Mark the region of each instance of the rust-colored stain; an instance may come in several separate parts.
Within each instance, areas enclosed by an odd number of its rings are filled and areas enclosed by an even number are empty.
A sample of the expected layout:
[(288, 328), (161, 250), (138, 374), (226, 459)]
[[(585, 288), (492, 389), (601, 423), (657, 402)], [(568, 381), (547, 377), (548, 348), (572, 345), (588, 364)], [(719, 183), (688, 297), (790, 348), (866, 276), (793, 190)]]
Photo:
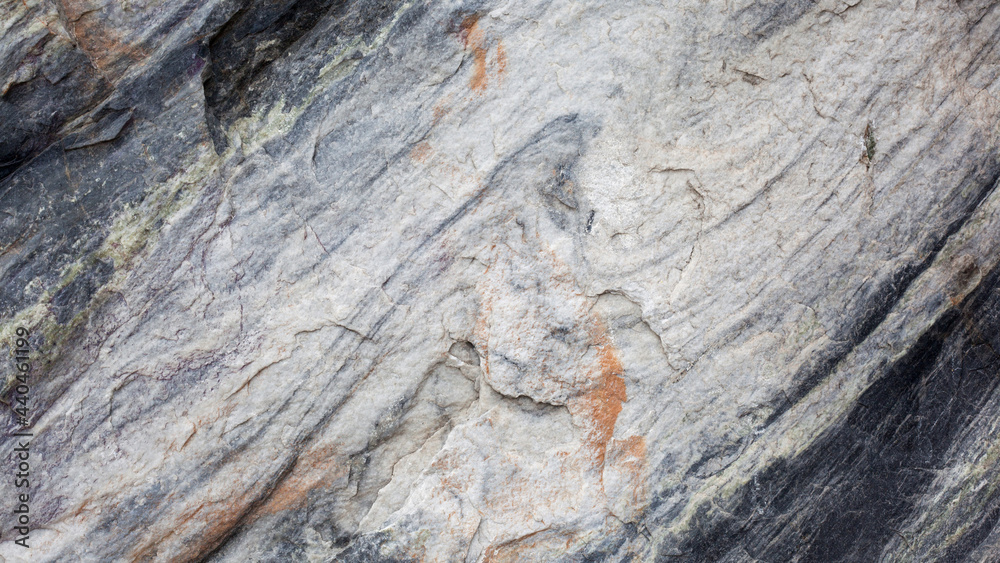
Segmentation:
[(449, 451), (442, 455), (430, 465), (439, 472), (439, 478), (444, 491), (449, 495), (455, 492), (461, 492), (466, 490), (470, 484), (468, 475), (462, 475), (460, 470), (464, 468), (465, 460), (459, 457), (457, 453), (453, 451)]
[(646, 447), (645, 438), (641, 436), (631, 436), (621, 440), (613, 440), (609, 447), (608, 454), (610, 463), (618, 464), (623, 463), (632, 463), (632, 461), (645, 459), (646, 453)]
[(479, 26), (479, 16), (474, 14), (466, 17), (461, 24), (460, 37), (466, 49), (471, 50), (473, 57), (473, 75), (470, 81), (470, 89), (480, 92), (485, 90), (487, 82), (486, 70), (487, 56), (487, 51), (485, 43), (485, 34)]
[(336, 456), (331, 446), (322, 446), (308, 452), (298, 459), (290, 473), (275, 489), (264, 504), (257, 510), (253, 518), (286, 510), (300, 508), (305, 505), (309, 492), (323, 485), (337, 480), (349, 472), (349, 467), (342, 458)]
[(417, 162), (424, 163), (431, 156), (432, 152), (431, 146), (427, 141), (423, 141), (414, 146), (409, 155), (411, 159)]
[[(545, 333), (537, 328), (570, 330), (578, 336), (572, 340), (594, 351), (566, 369), (583, 372), (575, 374), (552, 372), (543, 352), (532, 368), (547, 389), (559, 387), (569, 398), (566, 405), (580, 440), (578, 448), (553, 455), (551, 471), (547, 476), (562, 475), (566, 481), (595, 486), (600, 499), (589, 499), (612, 513), (630, 514), (646, 503), (646, 442), (641, 436), (614, 439), (616, 426), (628, 397), (621, 353), (614, 344), (602, 318), (592, 311), (591, 303), (580, 288), (572, 271), (544, 241), (531, 242), (523, 231), (513, 235), (529, 247), (522, 251), (518, 242), (505, 243), (498, 239), (488, 251), (486, 274), (477, 285), (480, 300), (472, 340), (480, 355), (484, 375), (489, 381), (492, 333), (516, 340), (530, 349), (533, 344), (517, 339), (518, 335)], [(488, 518), (518, 514), (529, 521), (537, 506), (573, 506), (578, 500), (572, 487), (540, 491), (530, 468), (518, 468), (518, 458), (493, 460), (490, 465), (503, 468), (518, 477), (504, 479), (477, 507)], [(512, 263), (530, 256), (540, 283), (545, 285), (546, 300), (562, 300), (568, 311), (575, 311), (573, 318), (560, 320), (558, 327), (549, 325), (546, 314), (531, 315), (524, 321), (510, 318), (505, 300), (512, 299), (529, 308), (546, 304), (520, 303), (515, 292), (520, 290), (508, 272), (518, 272)], [(581, 540), (573, 531), (558, 535), (537, 532), (515, 539), (494, 538), (482, 554), (483, 560), (494, 563), (545, 560), (545, 555), (555, 549), (554, 542), (572, 544)], [(442, 471), (453, 461), (435, 468)]]
[(149, 539), (139, 545), (130, 555), (130, 560), (134, 562), (154, 561), (158, 558), (158, 549), (179, 532), (197, 531), (197, 541), (185, 542), (180, 550), (172, 553), (172, 559), (180, 561), (198, 560), (216, 548), (221, 543), (243, 516), (245, 509), (250, 503), (252, 493), (245, 493), (225, 503), (206, 503), (198, 505), (187, 512), (164, 534)]
[[(133, 13), (124, 11), (118, 2), (96, 2), (92, 0), (59, 0), (60, 12), (65, 15), (65, 27), (73, 36), (77, 44), (98, 71), (113, 83), (121, 76), (130, 65), (147, 59), (151, 53), (147, 46), (142, 45), (142, 26), (137, 24), (145, 16), (140, 12)], [(158, 2), (153, 2), (147, 8), (155, 7)], [(130, 30), (141, 30), (137, 33)]]
[(449, 94), (435, 104), (432, 109), (433, 120), (436, 123), (451, 112), (451, 108), (450, 106), (453, 96)]
[(627, 400), (626, 386), (622, 377), (623, 367), (617, 352), (601, 329), (598, 359), (599, 377), (596, 387), (579, 397), (569, 405), (571, 413), (580, 415), (590, 426), (585, 441), (585, 447), (589, 449), (592, 460), (597, 467), (603, 467), (608, 443), (612, 438), (617, 420), (622, 408), (622, 403)]
[(969, 293), (978, 285), (976, 279), (981, 273), (979, 266), (973, 256), (963, 254), (953, 258), (950, 265), (950, 270), (951, 276), (946, 287), (945, 293), (952, 307), (956, 307), (960, 306)]
[[(585, 428), (583, 453), (587, 456), (588, 465), (598, 470), (603, 467), (607, 446), (614, 434), (615, 426), (627, 397), (626, 385), (622, 375), (624, 370), (618, 351), (612, 343), (602, 320), (587, 313), (585, 308), (581, 308), (582, 324), (598, 353), (594, 364), (586, 369), (592, 374), (587, 388), (578, 390), (578, 395), (568, 401), (567, 406), (572, 416)], [(481, 298), (479, 312), (474, 329), (475, 342), (482, 361), (482, 368), (487, 378), (490, 373), (490, 356), (489, 349), (491, 314), (495, 301), (503, 298), (504, 290), (488, 285), (480, 288)], [(558, 285), (575, 284), (569, 270), (551, 250), (538, 255), (549, 260), (553, 273), (552, 283)], [(496, 263), (502, 258), (494, 257), (487, 271), (495, 267), (504, 268)], [(546, 370), (543, 364), (537, 369)]]
[[(248, 514), (247, 510), (262, 492), (263, 481), (256, 483), (225, 502), (205, 503), (192, 508), (171, 526), (171, 531), (141, 543), (133, 553), (131, 561), (148, 561), (156, 559), (158, 548), (179, 531), (195, 531), (200, 541), (187, 543), (172, 558), (180, 561), (197, 560), (217, 547), (221, 542), (241, 520), (250, 524), (265, 515), (304, 506), (309, 492), (325, 484), (337, 480), (349, 471), (342, 457), (336, 456), (331, 445), (314, 448), (301, 456), (289, 474), (267, 498), (265, 503)], [(240, 490), (239, 486), (233, 485), (233, 491)]]
[(646, 443), (644, 436), (631, 436), (622, 440), (612, 439), (608, 445), (607, 456), (607, 464), (613, 466), (623, 473), (628, 479), (630, 496), (627, 500), (633, 509), (638, 510), (645, 504), (647, 495), (645, 484), (647, 456)]
[[(473, 71), (469, 85), (474, 92), (483, 93), (487, 88), (489, 81), (489, 44), (486, 33), (482, 29), (479, 23), (480, 15), (474, 14), (464, 18), (460, 25), (459, 37), (465, 49), (472, 53)], [(498, 38), (495, 58), (492, 63), (496, 70), (497, 79), (506, 71), (507, 55), (502, 42)]]

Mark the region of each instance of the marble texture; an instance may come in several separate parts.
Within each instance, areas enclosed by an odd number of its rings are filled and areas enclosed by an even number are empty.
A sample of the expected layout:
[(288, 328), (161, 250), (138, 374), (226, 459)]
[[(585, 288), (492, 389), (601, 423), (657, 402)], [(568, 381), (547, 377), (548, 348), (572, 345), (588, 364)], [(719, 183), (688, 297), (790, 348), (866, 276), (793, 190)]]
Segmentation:
[[(622, 2), (459, 0), (19, 0), (0, 4), (0, 347), (9, 352), (17, 326), (32, 332), (32, 526), (30, 551), (16, 545), (10, 524), (0, 528), (0, 556), (6, 561), (341, 561), (349, 562), (716, 561), (993, 561), (1000, 558), (1000, 213), (1000, 4), (983, 0), (842, 0)], [(18, 490), (3, 476), (0, 505), (10, 515)], [(5, 464), (13, 468), (13, 414), (2, 438)], [(8, 402), (14, 382), (13, 362), (0, 366)]]

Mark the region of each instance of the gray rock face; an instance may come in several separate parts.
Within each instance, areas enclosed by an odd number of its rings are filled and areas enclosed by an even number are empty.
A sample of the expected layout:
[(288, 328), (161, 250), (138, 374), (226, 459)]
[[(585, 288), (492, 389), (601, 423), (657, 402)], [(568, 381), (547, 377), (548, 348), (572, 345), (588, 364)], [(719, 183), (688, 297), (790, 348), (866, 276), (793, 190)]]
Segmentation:
[[(989, 561), (1000, 557), (1000, 336), (1000, 6), (989, 1), (573, 2), (282, 0), (20, 0), (0, 4), (0, 280), (0, 345), (11, 357), (0, 367), (11, 412), (4, 418), (1, 553), (5, 561), (483, 561)], [(18, 432), (30, 432), (30, 487), (16, 485)], [(29, 331), (29, 393), (18, 387), (18, 327)], [(30, 548), (19, 545), (13, 511), (30, 492)]]

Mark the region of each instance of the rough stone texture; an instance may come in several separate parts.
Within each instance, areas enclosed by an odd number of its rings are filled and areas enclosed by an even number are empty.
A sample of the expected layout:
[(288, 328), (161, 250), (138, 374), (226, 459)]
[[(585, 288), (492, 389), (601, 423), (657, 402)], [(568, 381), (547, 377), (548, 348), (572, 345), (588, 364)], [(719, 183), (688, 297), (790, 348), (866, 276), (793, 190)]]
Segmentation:
[[(12, 0), (0, 4), (0, 347), (10, 352), (18, 325), (31, 329), (32, 523), (30, 551), (13, 543), (15, 415), (4, 418), (1, 555), (5, 561), (490, 561), (994, 561), (1000, 557), (1000, 228), (1000, 5), (984, 0), (843, 0), (624, 2), (449, 0)], [(4, 361), (4, 401), (11, 401), (15, 367)]]

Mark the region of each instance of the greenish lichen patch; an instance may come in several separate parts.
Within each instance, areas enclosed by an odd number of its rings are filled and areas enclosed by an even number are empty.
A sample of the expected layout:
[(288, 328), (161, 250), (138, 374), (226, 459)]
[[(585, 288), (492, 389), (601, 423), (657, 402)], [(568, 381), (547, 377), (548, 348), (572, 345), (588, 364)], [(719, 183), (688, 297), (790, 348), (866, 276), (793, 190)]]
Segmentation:
[[(43, 345), (34, 351), (33, 362), (37, 369), (42, 369), (57, 358), (63, 345), (71, 336), (109, 296), (123, 287), (136, 258), (146, 254), (156, 245), (162, 225), (178, 212), (192, 204), (201, 190), (217, 172), (219, 160), (207, 142), (195, 147), (181, 167), (181, 172), (168, 180), (151, 188), (137, 205), (125, 207), (113, 220), (107, 237), (97, 250), (81, 257), (64, 268), (58, 283), (41, 295), (37, 302), (19, 312), (9, 321), (0, 325), (0, 342), (11, 342), (18, 326), (28, 328)], [(69, 317), (60, 319), (53, 300), (77, 281), (79, 277), (93, 271), (102, 264), (113, 265), (113, 271), (107, 276), (101, 276), (102, 283), (95, 290), (87, 303)], [(5, 396), (14, 381), (14, 373), (8, 373), (0, 396)]]
[[(375, 51), (384, 44), (390, 33), (402, 17), (415, 3), (411, 1), (401, 5), (386, 25), (382, 26), (371, 42), (366, 42), (363, 36), (359, 35), (332, 47), (327, 54), (332, 59), (320, 69), (316, 82), (300, 104), (290, 105), (284, 97), (269, 108), (261, 108), (249, 117), (238, 119), (227, 132), (227, 138), (240, 140), (243, 144), (242, 153), (247, 154), (260, 148), (270, 140), (287, 136), (299, 119), (321, 94), (327, 91), (333, 84), (349, 75), (356, 67), (361, 59)], [(226, 155), (232, 155), (231, 151), (227, 151)]]

